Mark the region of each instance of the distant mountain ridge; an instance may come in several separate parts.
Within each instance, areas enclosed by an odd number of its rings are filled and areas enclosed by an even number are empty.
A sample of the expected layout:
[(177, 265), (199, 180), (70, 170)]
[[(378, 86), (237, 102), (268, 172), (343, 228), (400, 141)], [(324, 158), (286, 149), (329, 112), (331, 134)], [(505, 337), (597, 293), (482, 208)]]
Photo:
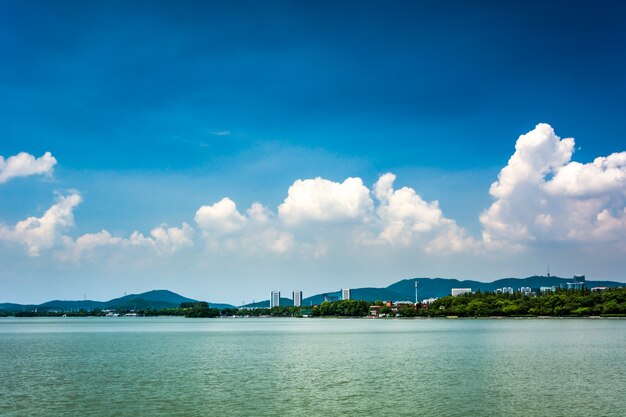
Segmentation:
[[(418, 299), (438, 298), (450, 294), (452, 288), (470, 288), (475, 291), (494, 291), (499, 288), (506, 287), (511, 287), (516, 290), (522, 287), (538, 288), (544, 286), (559, 286), (573, 280), (569, 278), (564, 278), (549, 276), (533, 276), (525, 278), (504, 278), (489, 282), (483, 282), (471, 280), (461, 280), (450, 278), (411, 278), (398, 281), (386, 287), (367, 287), (351, 289), (351, 298), (370, 301), (378, 300), (409, 301), (415, 301), (415, 282), (418, 282)], [(185, 297), (168, 290), (154, 290), (143, 293), (127, 295), (107, 301), (81, 300), (53, 300), (37, 305), (30, 304), (0, 303), (0, 311), (11, 312), (31, 311), (36, 309), (40, 312), (51, 311), (73, 311), (101, 309), (124, 310), (135, 310), (148, 309), (155, 310), (178, 307), (182, 302), (196, 302), (197, 300)], [(303, 299), (302, 305), (307, 306), (319, 304), (326, 300), (341, 300), (341, 290), (312, 295)], [(625, 287), (626, 283), (611, 281), (587, 281), (585, 286), (590, 287), (602, 286), (607, 287)], [(269, 299), (245, 305), (245, 307), (269, 307)], [(209, 307), (222, 309), (236, 307), (230, 304), (209, 302)], [(281, 306), (289, 306), (293, 305), (292, 299), (281, 297)]]
[[(494, 291), (499, 288), (510, 287), (517, 291), (520, 287), (538, 288), (544, 286), (559, 286), (568, 282), (572, 282), (572, 278), (565, 278), (549, 276), (533, 276), (525, 278), (504, 278), (489, 282), (483, 282), (471, 280), (461, 280), (450, 278), (413, 278), (401, 280), (386, 287), (377, 287), (351, 288), (351, 298), (370, 301), (378, 300), (409, 301), (415, 301), (415, 282), (418, 282), (418, 299), (439, 298), (451, 294), (452, 288), (470, 288), (475, 291)], [(326, 299), (341, 299), (341, 290), (317, 294), (303, 299), (302, 305), (306, 306), (319, 304)], [(603, 286), (608, 287), (619, 287), (626, 286), (626, 283), (611, 281), (587, 281), (586, 286), (590, 288)], [(269, 307), (269, 299), (252, 304), (247, 304), (246, 307)], [(281, 298), (281, 305), (292, 306), (292, 299)]]
[[(573, 281), (573, 278), (565, 278), (549, 276), (532, 276), (525, 278), (506, 278), (500, 279), (490, 282), (482, 282), (471, 280), (464, 280), (437, 278), (415, 278), (402, 280), (390, 285), (386, 289), (406, 297), (402, 299), (414, 300), (415, 290), (415, 282), (418, 281), (418, 298), (421, 299), (446, 296), (450, 294), (452, 288), (470, 288), (475, 291), (494, 291), (499, 288), (510, 287), (517, 291), (520, 287), (527, 287), (534, 288), (555, 286), (558, 287), (562, 284)], [(625, 283), (610, 281), (587, 281), (585, 286), (589, 288), (602, 286), (611, 287), (618, 287), (625, 286)]]
[[(148, 309), (155, 310), (179, 307), (182, 302), (196, 302), (197, 300), (185, 297), (168, 290), (153, 290), (144, 293), (127, 295), (107, 301), (81, 300), (53, 300), (37, 305), (24, 305), (12, 303), (6, 303), (0, 304), (0, 310), (9, 312), (30, 311), (36, 309), (41, 312), (50, 311), (73, 311), (102, 309), (121, 310), (135, 310)], [(221, 308), (234, 308), (231, 304), (209, 303), (210, 307)]]

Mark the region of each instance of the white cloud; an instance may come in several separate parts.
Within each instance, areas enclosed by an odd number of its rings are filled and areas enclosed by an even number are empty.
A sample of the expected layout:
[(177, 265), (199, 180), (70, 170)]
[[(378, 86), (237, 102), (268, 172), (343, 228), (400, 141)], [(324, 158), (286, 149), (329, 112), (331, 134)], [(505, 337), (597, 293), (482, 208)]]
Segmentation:
[(63, 236), (63, 241), (66, 247), (66, 251), (62, 252), (60, 256), (62, 260), (67, 260), (72, 259), (76, 261), (85, 256), (87, 256), (93, 252), (96, 248), (111, 245), (116, 245), (122, 243), (124, 239), (117, 237), (113, 237), (107, 230), (103, 230), (96, 233), (89, 233), (81, 236), (74, 240), (68, 236)]
[[(322, 178), (298, 179), (289, 187), (286, 197), (274, 212), (257, 201), (241, 212), (234, 201), (227, 197), (197, 209), (194, 219), (210, 253), (229, 251), (240, 254), (308, 254), (314, 258), (331, 254), (352, 253), (353, 248), (367, 248), (389, 255), (400, 246), (429, 254), (459, 252), (477, 253), (479, 249), (516, 248), (543, 242), (616, 242), (626, 246), (626, 152), (615, 153), (586, 164), (572, 161), (575, 145), (574, 138), (560, 139), (548, 124), (539, 124), (535, 129), (519, 137), (513, 154), (489, 190), (495, 201), (480, 215), (483, 241), (477, 241), (452, 219), (445, 216), (437, 200), (427, 201), (411, 187), (393, 188), (396, 177), (393, 173), (382, 174), (370, 190), (359, 177), (349, 177), (341, 183)], [(11, 227), (0, 225), (0, 239), (20, 242), (32, 257), (64, 241), (68, 259), (88, 258), (99, 247), (125, 248), (138, 247), (149, 248), (158, 254), (170, 254), (194, 245), (194, 228), (185, 222), (179, 227), (157, 226), (147, 236), (137, 230), (128, 237), (117, 237), (105, 230), (72, 238), (65, 235), (73, 223), (73, 208), (82, 201), (78, 192), (61, 198), (41, 218), (31, 217)], [(6, 179), (36, 170), (16, 169), (16, 162), (2, 161)], [(53, 158), (48, 154), (34, 161)]]
[(162, 225), (152, 230), (151, 235), (155, 240), (155, 244), (161, 252), (172, 253), (184, 248), (193, 246), (193, 237), (195, 233), (194, 229), (184, 221), (181, 228), (171, 227), (167, 227), (166, 225)]
[(276, 254), (283, 254), (288, 252), (293, 248), (295, 243), (293, 234), (286, 231), (281, 231), (273, 227), (268, 227), (255, 230), (251, 229), (240, 235), (236, 238), (230, 239), (226, 241), (228, 249), (235, 251), (242, 251), (249, 254), (269, 252)]
[(393, 183), (397, 177), (393, 174), (388, 173), (383, 175), (375, 185), (375, 193), (381, 204), (378, 209), (378, 213), (385, 226), (380, 238), (393, 243), (398, 240), (402, 242), (410, 241), (412, 235), (430, 231), (434, 227), (441, 223), (444, 218), (437, 201), (429, 202), (424, 201), (412, 188), (404, 187), (398, 190), (393, 190)]
[(196, 213), (195, 220), (202, 230), (209, 251), (218, 252), (223, 249), (235, 252), (255, 253), (268, 252), (279, 254), (289, 251), (294, 244), (294, 236), (286, 230), (280, 230), (279, 225), (272, 212), (260, 203), (254, 202), (246, 211), (246, 215), (241, 214), (238, 210), (236, 205), (231, 199), (226, 197), (212, 205), (206, 205), (199, 208)]
[(63, 232), (74, 225), (73, 209), (83, 200), (79, 193), (75, 192), (65, 196), (59, 196), (56, 203), (45, 212), (42, 217), (30, 217), (17, 223), (14, 227), (8, 227), (4, 225), (0, 225), (0, 239), (16, 242), (24, 246), (30, 256), (38, 256), (42, 250), (48, 249), (54, 246), (61, 240)]
[(210, 206), (206, 205), (199, 208), (195, 215), (195, 220), (199, 227), (203, 229), (206, 233), (226, 234), (235, 232), (241, 229), (247, 220), (237, 209), (236, 205), (231, 199), (226, 197)]
[[(337, 181), (321, 178), (303, 178), (293, 182), (279, 203), (267, 207), (257, 202), (247, 207), (226, 198), (215, 200), (197, 209), (194, 225), (190, 219), (176, 227), (163, 225), (122, 234), (96, 228), (94, 233), (78, 234), (72, 231), (74, 209), (81, 201), (79, 193), (60, 196), (46, 212), (11, 225), (0, 224), (0, 239), (24, 249), (30, 256), (51, 255), (50, 259), (28, 262), (15, 258), (16, 271), (31, 267), (73, 271), (55, 259), (75, 262), (93, 260), (91, 264), (73, 266), (76, 272), (101, 270), (109, 276), (115, 271), (144, 271), (147, 280), (159, 274), (168, 275), (183, 268), (191, 277), (223, 276), (236, 283), (243, 279), (252, 288), (258, 279), (255, 269), (262, 268), (274, 278), (308, 285), (316, 279), (330, 284), (333, 279), (378, 279), (382, 276), (409, 276), (419, 269), (424, 274), (463, 274), (492, 276), (499, 274), (527, 273), (529, 269), (550, 262), (551, 266), (573, 273), (620, 273), (626, 242), (626, 152), (613, 153), (586, 163), (574, 161), (575, 140), (558, 138), (549, 125), (542, 124), (518, 139), (514, 152), (489, 190), (493, 200), (480, 217), (483, 240), (474, 239), (444, 211), (445, 203), (427, 199), (415, 188), (395, 186), (396, 176), (391, 173), (383, 174), (372, 186), (355, 177)], [(39, 158), (21, 154), (0, 162), (0, 183), (19, 176), (51, 173), (56, 160), (48, 153)], [(522, 257), (496, 249), (525, 248)], [(10, 251), (6, 251), (3, 261), (12, 261)], [(202, 244), (189, 251), (199, 237)]]
[(394, 245), (408, 246), (422, 237), (427, 241), (425, 248), (427, 252), (436, 252), (447, 251), (456, 252), (466, 250), (475, 244), (472, 238), (466, 237), (465, 231), (457, 225), (455, 221), (445, 217), (437, 201), (428, 202), (422, 199), (412, 188), (406, 187), (394, 191), (393, 186), (396, 176), (391, 173), (386, 173), (380, 177), (374, 186), (374, 194), (380, 202), (377, 212), (382, 228), (377, 240)]
[(50, 152), (47, 152), (39, 158), (35, 158), (33, 155), (23, 152), (20, 153), (5, 160), (1, 155), (0, 158), (0, 183), (4, 183), (13, 178), (34, 175), (51, 175), (54, 167), (57, 162)]
[(259, 223), (265, 223), (269, 221), (272, 216), (272, 212), (260, 203), (255, 201), (247, 211), (248, 216), (253, 220)]
[[(285, 253), (296, 247), (299, 254), (314, 254), (313, 258), (318, 258), (338, 248), (364, 244), (399, 246), (419, 245), (425, 252), (458, 252), (471, 249), (477, 244), (454, 221), (445, 217), (437, 201), (429, 202), (423, 200), (413, 189), (406, 187), (394, 191), (395, 175), (389, 173), (380, 177), (374, 187), (374, 194), (380, 202), (376, 210), (368, 189), (360, 178), (349, 178), (340, 183), (321, 178), (297, 180), (292, 184), (284, 201), (278, 208), (278, 218), (274, 217), (271, 211), (259, 203), (255, 203), (246, 211), (246, 215), (241, 214), (232, 200), (225, 198), (214, 204), (202, 206), (196, 213), (196, 221), (203, 231), (209, 253), (225, 250), (252, 253), (264, 252)], [(327, 223), (332, 227), (320, 227), (320, 223)]]
[(626, 189), (626, 152), (621, 152), (612, 154), (607, 157), (598, 157), (592, 163), (584, 164), (576, 162), (572, 162), (557, 168), (554, 176), (552, 180), (546, 183), (546, 191), (553, 195), (581, 198), (586, 198), (602, 196), (608, 193), (619, 193), (623, 194)]
[(515, 152), (508, 162), (507, 166), (502, 169), (497, 180), (490, 186), (490, 194), (497, 198), (504, 198), (515, 192), (518, 188), (530, 185), (542, 185), (547, 174), (569, 162), (574, 148), (574, 139), (570, 138), (562, 139), (555, 135), (554, 131), (550, 125), (542, 123), (537, 125), (535, 129), (519, 137), (516, 143)]
[(430, 254), (443, 253), (443, 254), (465, 252), (473, 252), (480, 248), (480, 244), (472, 237), (467, 235), (466, 230), (457, 225), (455, 221), (450, 219), (443, 219), (435, 236), (431, 241), (426, 244), (425, 248), (425, 252)]
[(486, 243), (505, 242), (528, 245), (532, 242), (565, 241), (583, 243), (589, 241), (597, 242), (626, 241), (626, 216), (624, 212), (626, 197), (626, 152), (615, 153), (606, 157), (601, 157), (588, 164), (571, 161), (574, 150), (574, 138), (560, 139), (548, 124), (539, 124), (535, 129), (518, 138), (514, 154), (510, 159), (508, 165), (501, 170), (498, 180), (491, 185), (490, 192), (496, 201), (479, 217), (483, 227), (483, 237)]
[(133, 232), (128, 240), (131, 245), (145, 245), (154, 248), (158, 253), (165, 254), (170, 254), (184, 248), (193, 246), (193, 237), (195, 233), (194, 229), (188, 224), (183, 222), (182, 228), (172, 227), (168, 227), (164, 224), (152, 229), (150, 233), (150, 237), (146, 237), (141, 233), (137, 231)]
[(324, 222), (330, 222), (352, 220), (366, 220), (372, 211), (373, 205), (369, 190), (363, 183), (360, 178), (348, 178), (341, 183), (335, 182), (318, 177), (314, 179), (297, 180), (289, 187), (288, 196), (278, 208), (279, 217), (287, 224), (293, 225), (309, 221)]
[(181, 228), (173, 227), (168, 227), (164, 224), (152, 229), (148, 238), (135, 230), (128, 239), (112, 236), (106, 229), (96, 233), (84, 234), (75, 239), (65, 234), (74, 224), (73, 209), (82, 202), (82, 197), (76, 190), (67, 195), (59, 195), (56, 203), (52, 206), (40, 217), (30, 217), (18, 222), (12, 227), (0, 223), (0, 240), (15, 242), (25, 247), (27, 253), (31, 256), (40, 256), (43, 251), (63, 246), (63, 250), (58, 252), (59, 258), (63, 260), (78, 260), (84, 257), (88, 257), (96, 248), (106, 246), (122, 247), (137, 246), (149, 247), (162, 254), (167, 254), (175, 252), (183, 248), (193, 246), (194, 229), (188, 223), (183, 223)]
[(183, 223), (181, 228), (173, 227), (169, 227), (166, 225), (161, 225), (151, 230), (150, 236), (145, 237), (142, 233), (135, 231), (131, 234), (129, 238), (115, 237), (110, 234), (106, 229), (99, 232), (85, 234), (74, 240), (68, 236), (64, 236), (63, 240), (66, 247), (66, 251), (60, 254), (61, 259), (66, 260), (70, 259), (77, 261), (81, 259), (90, 257), (97, 248), (107, 246), (123, 248), (134, 247), (144, 247), (149, 248), (160, 254), (170, 254), (184, 248), (193, 246), (194, 229), (186, 223)]

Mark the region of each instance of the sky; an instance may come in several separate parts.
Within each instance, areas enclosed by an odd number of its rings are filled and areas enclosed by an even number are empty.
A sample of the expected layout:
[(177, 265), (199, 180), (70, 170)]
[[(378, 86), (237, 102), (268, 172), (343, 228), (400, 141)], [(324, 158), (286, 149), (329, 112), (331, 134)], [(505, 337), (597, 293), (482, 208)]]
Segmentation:
[(348, 287), (383, 286), (409, 277), (445, 277), (485, 281), (546, 273), (547, 265), (555, 276), (587, 275), (587, 279), (626, 281), (626, 9), (622, 2), (412, 2), (195, 2), (191, 1), (105, 2), (4, 0), (0, 2), (0, 214), (0, 302), (40, 303), (52, 299), (106, 299), (163, 287), (196, 299), (237, 304), (268, 298), (270, 291), (317, 293)]

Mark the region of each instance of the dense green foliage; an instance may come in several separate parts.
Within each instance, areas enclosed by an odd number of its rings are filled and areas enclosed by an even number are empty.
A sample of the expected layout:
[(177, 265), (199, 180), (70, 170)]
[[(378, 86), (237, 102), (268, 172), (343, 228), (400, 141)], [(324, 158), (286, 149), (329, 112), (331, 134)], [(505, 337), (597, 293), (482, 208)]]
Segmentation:
[(487, 292), (483, 293), (465, 294), (455, 297), (447, 296), (434, 301), (429, 307), (429, 316), (445, 316), (476, 317), (499, 316), (593, 316), (626, 315), (626, 288), (614, 288), (601, 291), (579, 290), (558, 290), (535, 296), (526, 296), (521, 293), (507, 294)]
[(228, 316), (234, 316), (265, 317), (269, 316), (276, 317), (298, 317), (302, 315), (302, 309), (304, 309), (300, 307), (284, 306), (277, 306), (279, 307), (267, 308), (245, 309), (227, 309), (223, 310), (223, 315)]
[(139, 310), (136, 312), (140, 315), (149, 316), (180, 316), (196, 318), (203, 318), (216, 317), (220, 316), (220, 310), (215, 308), (211, 308), (207, 302), (182, 302), (178, 308), (171, 308), (156, 310)]
[(362, 300), (340, 300), (342, 301), (330, 302), (326, 301), (317, 306), (313, 307), (311, 314), (312, 317), (329, 316), (358, 317), (368, 316), (370, 303)]
[(217, 317), (220, 315), (220, 311), (214, 308), (210, 308), (207, 302), (185, 302), (181, 304), (179, 310), (184, 310), (184, 317), (200, 318)]

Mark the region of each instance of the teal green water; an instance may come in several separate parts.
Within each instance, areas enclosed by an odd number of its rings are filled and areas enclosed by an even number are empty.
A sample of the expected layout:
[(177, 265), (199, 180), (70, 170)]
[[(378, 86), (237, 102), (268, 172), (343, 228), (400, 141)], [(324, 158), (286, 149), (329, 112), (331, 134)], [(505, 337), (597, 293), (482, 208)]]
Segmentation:
[(27, 319), (0, 318), (0, 416), (336, 416), (423, 415), (468, 416), (626, 416), (626, 320), (407, 320), (273, 319), (97, 318), (47, 318)]

